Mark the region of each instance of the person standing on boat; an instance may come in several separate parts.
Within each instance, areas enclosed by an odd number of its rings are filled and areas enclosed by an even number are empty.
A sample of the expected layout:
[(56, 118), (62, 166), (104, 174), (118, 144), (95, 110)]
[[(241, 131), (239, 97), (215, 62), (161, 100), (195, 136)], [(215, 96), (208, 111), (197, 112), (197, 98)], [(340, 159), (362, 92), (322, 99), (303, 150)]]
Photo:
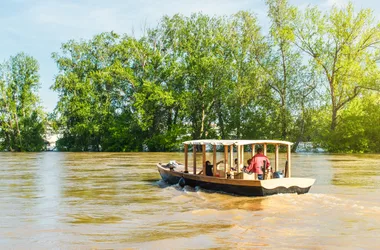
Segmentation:
[(262, 148), (258, 148), (257, 151), (257, 153), (252, 157), (250, 165), (246, 168), (246, 172), (252, 172), (257, 174), (259, 180), (263, 180), (263, 175), (264, 165), (265, 163), (266, 167), (265, 171), (270, 168), (270, 162), (268, 158), (268, 157), (263, 154), (263, 150)]

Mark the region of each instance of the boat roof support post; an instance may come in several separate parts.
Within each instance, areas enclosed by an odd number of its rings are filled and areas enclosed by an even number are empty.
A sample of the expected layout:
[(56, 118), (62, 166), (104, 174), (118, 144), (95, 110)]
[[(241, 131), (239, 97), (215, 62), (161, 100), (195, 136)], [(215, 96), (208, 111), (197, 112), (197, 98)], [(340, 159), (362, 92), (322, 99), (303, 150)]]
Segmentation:
[(206, 146), (204, 143), (202, 146), (202, 161), (203, 171), (203, 175), (206, 175)]
[(240, 166), (242, 170), (244, 163), (244, 147), (246, 146), (242, 145), (241, 148), (241, 165)]
[(275, 146), (275, 169), (276, 173), (278, 171), (279, 161), (279, 146), (277, 143)]
[(197, 174), (196, 171), (196, 145), (193, 145), (193, 173), (196, 174)]
[(188, 146), (186, 143), (184, 146), (185, 161), (185, 173), (188, 173)]
[(267, 144), (264, 144), (263, 147), (263, 153), (266, 157), (267, 153)]
[(237, 145), (237, 160), (238, 158), (236, 169), (237, 173), (239, 173), (240, 166), (241, 162), (241, 145)]
[(230, 170), (229, 171), (228, 158), (228, 147), (226, 144), (224, 147), (224, 164), (225, 168), (224, 170), (225, 172), (229, 172)]
[(289, 177), (290, 179), (291, 175), (291, 145), (288, 145), (287, 148), (287, 154), (288, 168), (287, 175), (289, 175), (285, 177)]
[(252, 144), (251, 147), (251, 156), (252, 158), (255, 154), (255, 144)]
[(234, 165), (234, 160), (233, 156), (234, 158), (233, 151), (233, 145), (230, 145), (230, 167), (229, 171), (231, 171), (231, 169)]
[(213, 145), (213, 176), (216, 176), (217, 170), (216, 154), (216, 145)]

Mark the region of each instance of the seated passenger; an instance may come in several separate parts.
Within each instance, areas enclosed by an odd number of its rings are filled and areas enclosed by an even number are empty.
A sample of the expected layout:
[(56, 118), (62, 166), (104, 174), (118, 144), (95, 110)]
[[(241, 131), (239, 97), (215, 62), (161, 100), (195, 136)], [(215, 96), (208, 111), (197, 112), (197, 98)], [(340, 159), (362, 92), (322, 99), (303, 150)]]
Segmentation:
[(242, 171), (247, 173), (251, 173), (253, 172), (249, 172), (247, 169), (250, 165), (252, 161), (252, 159), (248, 159), (247, 162), (247, 166), (244, 166), (242, 170)]
[(206, 161), (206, 175), (209, 176), (213, 176), (213, 166), (210, 161)]
[(231, 171), (236, 171), (238, 167), (238, 160), (239, 159), (235, 158), (234, 163), (234, 167), (231, 166)]
[[(213, 164), (211, 162), (207, 160), (205, 163), (206, 167), (206, 175), (209, 176), (213, 176)], [(222, 160), (218, 162), (217, 161), (216, 166), (217, 166), (224, 161)], [(197, 174), (202, 174), (203, 172), (203, 170), (202, 170)]]

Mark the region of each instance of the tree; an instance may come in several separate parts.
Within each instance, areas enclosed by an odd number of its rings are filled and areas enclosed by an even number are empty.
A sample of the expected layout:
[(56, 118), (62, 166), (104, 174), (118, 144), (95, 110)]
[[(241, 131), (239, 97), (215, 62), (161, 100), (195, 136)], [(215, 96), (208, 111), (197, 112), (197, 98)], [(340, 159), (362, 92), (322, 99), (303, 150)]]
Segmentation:
[(160, 26), (155, 29), (149, 30), (146, 36), (139, 40), (134, 41), (133, 57), (135, 62), (133, 69), (134, 75), (136, 79), (136, 85), (133, 97), (133, 114), (142, 132), (141, 140), (149, 151), (170, 151), (178, 149), (177, 137), (181, 136), (186, 133), (185, 129), (181, 129), (180, 126), (183, 116), (181, 111), (183, 108), (183, 83), (178, 79), (182, 76), (178, 72), (178, 64), (176, 55), (173, 53), (165, 35), (165, 27)]
[(325, 78), (327, 83), (327, 92), (330, 97), (331, 112), (330, 131), (335, 131), (339, 123), (340, 117), (340, 113), (348, 104), (362, 93), (366, 89), (379, 89), (379, 85), (378, 81), (379, 71), (377, 64), (379, 54), (380, 34), (380, 24), (374, 24), (374, 18), (370, 9), (364, 9), (355, 14), (354, 8), (351, 2), (347, 7), (341, 8), (333, 7), (330, 12), (324, 14), (316, 8), (307, 8), (303, 14), (298, 15), (293, 24), (295, 38), (295, 44), (307, 54), (311, 58), (311, 62), (317, 71), (321, 73)]
[[(71, 41), (62, 45), (62, 55), (53, 52), (53, 57), (60, 69), (60, 73), (51, 88), (59, 93), (60, 98), (55, 111), (58, 123), (63, 133), (63, 137), (58, 143), (61, 150), (78, 151), (123, 150), (135, 150), (133, 136), (129, 139), (131, 148), (127, 147), (128, 138), (122, 139), (124, 136), (120, 129), (125, 132), (125, 128), (132, 128), (134, 123), (130, 121), (131, 116), (130, 111), (131, 86), (133, 86), (134, 79), (128, 58), (121, 58), (121, 48), (117, 46), (120, 42), (119, 36), (114, 33), (103, 33), (96, 36), (91, 40), (79, 42)], [(126, 144), (114, 145), (113, 140), (118, 142), (122, 141)]]
[(265, 77), (262, 77), (262, 70), (257, 60), (258, 57), (263, 57), (267, 52), (267, 43), (262, 35), (256, 18), (252, 13), (241, 11), (232, 16), (223, 36), (225, 40), (225, 52), (224, 67), (223, 71), (228, 71), (228, 79), (222, 102), (226, 102), (225, 107), (222, 111), (224, 115), (227, 126), (227, 134), (232, 135), (236, 138), (249, 138), (261, 136), (261, 128), (265, 127), (268, 116), (263, 119), (256, 119), (260, 116), (267, 114), (266, 109), (262, 110), (267, 91), (265, 84), (264, 86)]
[(304, 122), (310, 118), (308, 114), (310, 96), (315, 92), (317, 75), (312, 73), (311, 68), (304, 61), (300, 49), (294, 45), (294, 32), (293, 22), (296, 18), (298, 11), (296, 7), (289, 6), (287, 0), (267, 0), (268, 10), (268, 15), (271, 24), (268, 37), (267, 36), (268, 44), (267, 53), (261, 57), (256, 57), (260, 64), (263, 72), (266, 77), (266, 81), (272, 93), (273, 103), (271, 109), (276, 111), (276, 115), (273, 122), (270, 124), (272, 128), (276, 128), (273, 137), (281, 139), (295, 141), (296, 143), (292, 150), (296, 150), (299, 141), (305, 137), (305, 132), (310, 123)]
[(37, 93), (40, 85), (38, 72), (39, 68), (38, 62), (33, 58), (23, 53), (19, 53), (0, 66), (0, 107), (1, 111), (0, 120), (0, 136), (2, 139), (1, 147), (6, 150), (11, 151), (39, 151), (43, 149), (44, 143), (43, 137), (44, 133), (44, 127), (45, 115), (39, 103), (39, 98)]
[(176, 14), (173, 18), (164, 18), (162, 24), (168, 41), (172, 41), (170, 48), (175, 56), (180, 61), (179, 70), (181, 75), (178, 79), (182, 79), (183, 89), (184, 91), (182, 96), (185, 101), (183, 106), (187, 115), (185, 122), (191, 124), (190, 132), (193, 138), (206, 138), (210, 135), (212, 124), (215, 120), (212, 111), (214, 107), (217, 94), (221, 84), (218, 66), (219, 59), (217, 55), (222, 54), (220, 45), (217, 41), (218, 37), (223, 36), (221, 34), (225, 20), (223, 18), (211, 17), (201, 14), (194, 14), (190, 17), (184, 17)]

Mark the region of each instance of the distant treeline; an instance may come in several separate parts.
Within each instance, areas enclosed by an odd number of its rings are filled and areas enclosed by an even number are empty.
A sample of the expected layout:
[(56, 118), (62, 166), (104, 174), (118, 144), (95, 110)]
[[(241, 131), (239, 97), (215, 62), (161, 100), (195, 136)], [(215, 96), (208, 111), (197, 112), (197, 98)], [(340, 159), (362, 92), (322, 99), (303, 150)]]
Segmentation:
[(62, 45), (61, 51), (52, 55), (60, 71), (51, 88), (59, 94), (59, 101), (53, 113), (46, 116), (39, 106), (38, 94), (39, 78), (37, 61), (24, 54), (16, 55), (0, 66), (0, 141), (2, 150), (37, 151), (43, 149), (43, 135), (48, 125), (63, 136), (58, 142), (59, 151), (171, 151), (178, 150), (181, 141), (188, 139), (212, 138), (235, 139), (281, 139), (296, 142), (309, 141), (332, 152), (380, 152), (380, 70), (378, 63), (380, 56), (380, 23), (375, 23), (372, 11), (367, 9), (356, 11), (351, 3), (342, 8), (334, 7), (325, 13), (313, 6), (300, 10), (283, 0), (267, 0), (270, 28), (264, 33), (254, 13), (242, 11), (230, 16), (210, 16), (198, 13), (189, 17), (178, 15), (163, 17), (156, 27), (149, 30), (140, 38), (127, 35), (121, 36), (113, 32), (100, 34), (87, 41), (69, 41)]

